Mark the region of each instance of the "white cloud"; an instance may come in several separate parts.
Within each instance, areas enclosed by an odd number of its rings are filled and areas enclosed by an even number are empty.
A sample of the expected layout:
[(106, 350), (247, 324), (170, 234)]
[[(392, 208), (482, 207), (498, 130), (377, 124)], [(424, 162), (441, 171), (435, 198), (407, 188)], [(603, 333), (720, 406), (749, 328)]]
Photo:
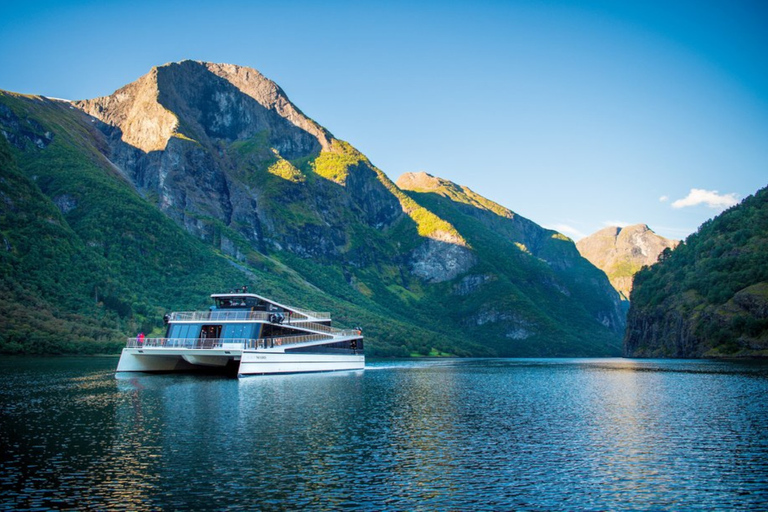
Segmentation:
[(583, 238), (587, 235), (575, 228), (569, 225), (565, 224), (556, 224), (547, 227), (550, 229), (552, 229), (566, 235), (575, 240)]
[(738, 199), (735, 193), (727, 194), (721, 194), (717, 191), (709, 191), (702, 189), (690, 189), (689, 195), (684, 198), (675, 201), (670, 205), (676, 209), (704, 204), (714, 209), (725, 209), (738, 203)]
[(609, 221), (603, 221), (603, 225), (607, 227), (615, 227), (624, 228), (630, 225), (630, 223), (622, 221), (616, 220), (613, 220)]
[(669, 201), (669, 197), (665, 195), (664, 195), (659, 198), (660, 203), (661, 202), (665, 202)]

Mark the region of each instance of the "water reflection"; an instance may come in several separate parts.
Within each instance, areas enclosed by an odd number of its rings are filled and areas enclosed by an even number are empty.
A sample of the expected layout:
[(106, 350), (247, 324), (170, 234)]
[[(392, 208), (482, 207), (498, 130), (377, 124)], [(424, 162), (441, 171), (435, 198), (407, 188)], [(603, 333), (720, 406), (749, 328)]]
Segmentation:
[(0, 505), (3, 509), (74, 508), (149, 510), (166, 509), (333, 509), (348, 508), (411, 510), (458, 509), (768, 509), (768, 405), (763, 398), (768, 390), (768, 366), (704, 361), (564, 360), (450, 360), (375, 363), (364, 372), (256, 377), (240, 380), (198, 375), (129, 375), (114, 379), (114, 360), (70, 359), (11, 362), (0, 359), (6, 385), (0, 391), (4, 411), (0, 419)]

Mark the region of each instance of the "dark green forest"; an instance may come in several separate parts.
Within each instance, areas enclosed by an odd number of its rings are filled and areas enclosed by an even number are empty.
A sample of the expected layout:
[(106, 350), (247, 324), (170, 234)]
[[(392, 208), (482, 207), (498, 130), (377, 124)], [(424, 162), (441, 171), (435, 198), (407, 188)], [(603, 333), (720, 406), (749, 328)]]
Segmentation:
[(641, 269), (634, 280), (625, 346), (628, 355), (685, 357), (692, 356), (726, 357), (731, 356), (768, 355), (768, 242), (768, 188), (764, 188), (702, 225), (674, 250), (665, 250), (655, 265)]

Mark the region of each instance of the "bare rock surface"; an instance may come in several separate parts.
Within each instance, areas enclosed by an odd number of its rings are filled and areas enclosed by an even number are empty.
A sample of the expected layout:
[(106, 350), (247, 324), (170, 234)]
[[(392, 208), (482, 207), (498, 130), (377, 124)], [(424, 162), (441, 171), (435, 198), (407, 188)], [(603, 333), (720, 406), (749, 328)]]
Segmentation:
[(679, 241), (667, 239), (656, 234), (646, 224), (637, 224), (622, 228), (614, 226), (605, 228), (577, 242), (576, 246), (583, 257), (605, 272), (614, 288), (627, 300), (629, 299), (634, 274), (644, 266), (654, 264), (664, 249), (676, 247)]

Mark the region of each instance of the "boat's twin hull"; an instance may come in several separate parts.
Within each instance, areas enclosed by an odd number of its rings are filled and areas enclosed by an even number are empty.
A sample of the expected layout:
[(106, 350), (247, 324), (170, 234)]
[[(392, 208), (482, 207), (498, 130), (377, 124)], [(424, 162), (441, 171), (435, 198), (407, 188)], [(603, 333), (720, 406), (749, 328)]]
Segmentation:
[(203, 367), (224, 367), (231, 361), (239, 361), (238, 376), (254, 375), (355, 370), (363, 369), (365, 364), (364, 355), (358, 354), (287, 354), (283, 352), (277, 352), (250, 350), (224, 350), (220, 349), (202, 350), (153, 349), (124, 348), (117, 368), (117, 372), (159, 372), (188, 371)]

